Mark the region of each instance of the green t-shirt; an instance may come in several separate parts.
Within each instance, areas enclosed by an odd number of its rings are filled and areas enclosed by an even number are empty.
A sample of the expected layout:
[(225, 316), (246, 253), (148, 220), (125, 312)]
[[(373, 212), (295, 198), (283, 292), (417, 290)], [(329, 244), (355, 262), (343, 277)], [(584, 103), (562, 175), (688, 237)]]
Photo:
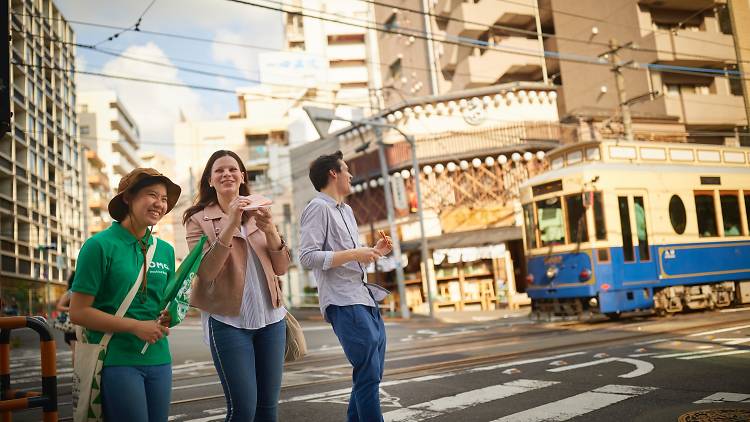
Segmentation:
[[(84, 243), (78, 257), (75, 276), (71, 291), (94, 296), (93, 307), (104, 312), (114, 315), (134, 283), (143, 265), (144, 258), (136, 238), (116, 221), (109, 228), (93, 236)], [(124, 317), (140, 320), (155, 320), (159, 315), (168, 280), (174, 276), (175, 259), (173, 247), (165, 241), (157, 239), (156, 249), (147, 274), (147, 290), (145, 294), (139, 290)], [(157, 365), (171, 363), (171, 357), (166, 337), (151, 345), (145, 354), (140, 354), (145, 341), (130, 333), (115, 333), (110, 340), (104, 366), (134, 366)], [(91, 330), (88, 334), (88, 341), (92, 343), (99, 342), (104, 333)], [(147, 234), (149, 246), (153, 244), (154, 238)]]

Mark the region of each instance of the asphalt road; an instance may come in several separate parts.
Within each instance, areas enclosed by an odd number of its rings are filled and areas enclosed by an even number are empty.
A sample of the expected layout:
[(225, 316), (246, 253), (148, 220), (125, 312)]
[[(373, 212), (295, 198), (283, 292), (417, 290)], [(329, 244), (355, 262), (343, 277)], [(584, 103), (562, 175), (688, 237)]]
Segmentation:
[[(645, 317), (613, 322), (583, 323), (567, 322), (533, 323), (521, 314), (498, 320), (468, 319), (460, 323), (419, 320), (387, 323), (389, 339), (385, 379), (380, 394), (386, 421), (632, 421), (677, 421), (682, 415), (684, 420), (750, 420), (750, 307), (718, 312), (696, 313), (667, 318)], [(311, 352), (303, 361), (286, 365), (279, 414), (280, 421), (345, 421), (351, 371), (329, 326), (321, 321), (302, 321)], [(226, 411), (221, 387), (196, 320), (172, 331), (170, 338), (174, 361), (172, 421), (222, 421)], [(22, 388), (38, 383), (38, 358), (33, 350), (13, 350), (12, 377)], [(70, 356), (61, 348), (58, 364), (61, 417), (70, 416)], [(14, 421), (40, 421), (39, 410), (14, 413)], [(724, 408), (723, 419), (709, 412)], [(704, 410), (702, 418), (685, 415)]]

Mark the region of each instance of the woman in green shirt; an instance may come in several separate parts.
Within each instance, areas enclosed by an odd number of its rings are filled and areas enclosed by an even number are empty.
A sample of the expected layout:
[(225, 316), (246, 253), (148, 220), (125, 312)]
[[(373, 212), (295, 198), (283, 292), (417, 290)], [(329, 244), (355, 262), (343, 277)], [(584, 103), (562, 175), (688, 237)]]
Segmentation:
[[(79, 253), (70, 306), (70, 317), (72, 322), (86, 328), (88, 343), (98, 343), (105, 332), (114, 333), (108, 346), (101, 377), (102, 406), (104, 419), (108, 421), (167, 421), (171, 391), (171, 358), (166, 337), (170, 318), (161, 312), (167, 282), (175, 273), (175, 260), (173, 247), (166, 242), (151, 236), (151, 229), (177, 202), (181, 189), (169, 179), (154, 169), (139, 167), (121, 179), (117, 194), (109, 203), (108, 210), (114, 221), (110, 227), (87, 240)], [(136, 294), (123, 318), (116, 317), (115, 313), (133, 286), (142, 268), (146, 266), (145, 259), (148, 249), (156, 248)], [(145, 354), (140, 354), (145, 341), (151, 344)]]

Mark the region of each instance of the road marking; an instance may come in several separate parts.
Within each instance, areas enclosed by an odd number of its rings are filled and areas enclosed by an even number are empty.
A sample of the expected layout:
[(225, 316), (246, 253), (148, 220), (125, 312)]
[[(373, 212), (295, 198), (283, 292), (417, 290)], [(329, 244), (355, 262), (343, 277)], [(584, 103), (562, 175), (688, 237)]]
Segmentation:
[(538, 422), (565, 421), (608, 406), (630, 398), (645, 394), (656, 389), (652, 387), (645, 387), (621, 385), (608, 385), (597, 389), (520, 412), (497, 419), (492, 422)]
[(206, 386), (216, 385), (220, 384), (220, 381), (210, 381), (212, 382), (207, 382), (195, 384), (191, 384), (180, 386), (175, 386), (171, 389), (174, 390), (180, 390), (184, 389), (201, 387)]
[[(527, 364), (542, 362), (559, 359), (561, 358), (586, 354), (586, 352), (573, 352), (569, 353), (541, 358), (530, 359), (499, 364), (457, 371), (453, 371), (440, 374), (428, 375), (414, 378), (381, 382), (380, 386), (385, 387), (389, 386), (415, 382), (423, 382), (446, 378), (460, 375), (511, 367)], [(279, 403), (283, 403), (301, 401), (307, 401), (351, 392), (351, 388), (345, 388), (326, 392), (309, 394), (292, 397), (288, 399), (280, 400)]]
[(715, 330), (698, 333), (695, 333), (688, 336), (689, 337), (695, 337), (707, 335), (720, 333), (750, 328), (750, 325), (741, 325), (743, 326), (738, 326)]
[(695, 404), (708, 403), (740, 402), (750, 402), (750, 394), (746, 394), (726, 392), (718, 392), (699, 400), (694, 402)]
[(611, 358), (606, 358), (574, 365), (572, 365), (546, 370), (549, 372), (559, 372), (611, 362), (620, 362), (629, 363), (637, 367), (636, 369), (626, 374), (618, 375), (622, 378), (632, 378), (644, 375), (651, 372), (654, 368), (654, 365), (648, 362), (640, 360), (627, 358), (618, 358), (615, 357)]
[(662, 352), (649, 352), (645, 353), (639, 353), (627, 355), (630, 357), (634, 357), (632, 358), (639, 357), (645, 357), (657, 355)]
[(520, 379), (506, 383), (464, 392), (451, 396), (444, 397), (427, 402), (421, 403), (404, 408), (388, 412), (383, 415), (385, 422), (415, 422), (422, 421), (445, 415), (451, 412), (458, 411), (481, 404), (486, 403), (557, 384), (555, 381), (543, 381)]
[(660, 339), (642, 342), (634, 343), (634, 345), (647, 345), (659, 343), (666, 342), (674, 340), (677, 340), (677, 338), (667, 338), (665, 339)]
[(750, 353), (750, 350), (734, 350), (730, 351), (696, 356), (681, 357), (677, 359), (685, 360), (700, 359), (706, 358), (726, 356), (739, 354)]
[(729, 345), (737, 345), (750, 342), (750, 338), (717, 338), (713, 341), (724, 343), (722, 344)]
[(720, 310), (719, 312), (724, 313), (742, 312), (746, 311), (750, 311), (750, 307), (745, 307), (747, 308), (737, 308)]
[(729, 350), (727, 349), (716, 349), (712, 350), (707, 350), (687, 352), (673, 353), (666, 354), (655, 356), (653, 357), (658, 359), (666, 358), (681, 357), (697, 355), (702, 355), (715, 353), (721, 350)]

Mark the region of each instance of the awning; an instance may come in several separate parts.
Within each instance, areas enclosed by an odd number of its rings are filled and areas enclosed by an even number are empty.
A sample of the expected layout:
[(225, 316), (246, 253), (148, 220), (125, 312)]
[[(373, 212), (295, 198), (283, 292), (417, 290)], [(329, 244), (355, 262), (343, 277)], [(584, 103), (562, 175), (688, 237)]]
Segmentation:
[[(518, 240), (522, 239), (522, 231), (521, 227), (512, 226), (514, 227), (499, 227), (467, 231), (451, 233), (447, 233), (437, 236), (427, 238), (428, 249), (443, 249), (471, 247), (490, 245), (512, 240)], [(421, 246), (420, 239), (401, 242), (401, 247), (402, 251), (418, 250)]]

